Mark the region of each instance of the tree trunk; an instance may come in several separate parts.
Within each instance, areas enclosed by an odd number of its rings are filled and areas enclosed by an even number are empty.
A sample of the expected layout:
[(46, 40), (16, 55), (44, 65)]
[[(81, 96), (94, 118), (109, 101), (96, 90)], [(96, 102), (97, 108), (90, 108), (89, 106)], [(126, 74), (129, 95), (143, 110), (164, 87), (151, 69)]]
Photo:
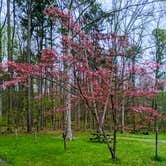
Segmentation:
[[(2, 61), (2, 32), (3, 28), (1, 24), (1, 20), (0, 22), (0, 64)], [(0, 88), (0, 120), (2, 116), (2, 88)], [(1, 19), (1, 15), (2, 9), (1, 11), (2, 7), (2, 2), (3, 4), (2, 0), (1, 0), (0, 7), (0, 19)], [(2, 82), (2, 80), (0, 80), (0, 85)]]
[[(71, 76), (70, 77), (67, 81), (67, 84), (69, 84), (69, 86), (66, 99), (67, 112), (66, 113), (66, 137), (68, 140), (72, 140), (73, 139), (71, 125), (71, 87), (72, 83), (71, 74), (72, 74), (71, 70), (69, 66), (69, 62), (67, 62), (66, 67), (67, 75)], [(72, 6), (73, 0), (70, 0), (68, 7), (69, 12), (70, 11), (72, 10)], [(70, 26), (68, 30), (68, 35), (67, 35), (69, 39), (71, 36), (71, 31)], [(70, 55), (71, 53), (70, 48), (68, 48), (67, 51), (67, 55)], [(70, 24), (70, 19), (69, 21), (69, 26)]]
[[(66, 124), (67, 122), (66, 129), (66, 137), (68, 140), (72, 140), (73, 139), (71, 125), (71, 112), (70, 108), (67, 112), (66, 117)], [(68, 106), (71, 107), (68, 105), (71, 105), (70, 100), (70, 98), (67, 102)]]
[[(135, 76), (136, 78), (134, 71), (131, 75), (131, 81), (133, 85), (133, 89), (135, 89)], [(134, 112), (133, 117), (133, 130), (135, 133), (136, 129), (136, 115)], [(136, 70), (135, 69), (136, 58), (134, 55), (131, 60), (132, 60), (132, 71)], [(135, 106), (135, 99), (133, 96), (131, 100), (132, 100), (132, 105)]]
[[(124, 94), (122, 94), (121, 110), (121, 133), (124, 133), (125, 128), (124, 127), (125, 123), (124, 125), (125, 121), (125, 116), (124, 118), (125, 115), (125, 111), (124, 113), (125, 109), (125, 101), (124, 97), (125, 99)], [(125, 69), (125, 57), (122, 57), (122, 64), (123, 62), (122, 71), (122, 77), (121, 75), (123, 81)], [(122, 88), (124, 92), (125, 87), (124, 86), (124, 80), (122, 83)]]
[(124, 113), (124, 104), (122, 102), (122, 109), (121, 107), (122, 111), (121, 109), (122, 113), (121, 117), (122, 115), (121, 119), (122, 121), (121, 124), (122, 122), (121, 127), (121, 133), (124, 133), (125, 129), (124, 130), (125, 123), (124, 125), (125, 120)]
[[(1, 22), (0, 25), (0, 64), (2, 61), (2, 35)], [(2, 115), (2, 90), (0, 87), (0, 119)], [(2, 80), (0, 80), (0, 85), (2, 82)], [(0, 18), (1, 20), (1, 15)]]
[[(12, 61), (11, 48), (11, 29), (10, 20), (11, 22), (10, 16), (11, 12), (10, 14), (10, 0), (7, 0), (7, 44), (8, 60), (11, 61)], [(9, 93), (8, 104), (7, 119), (8, 130), (12, 129), (11, 128), (11, 120), (12, 104), (12, 87), (9, 87)], [(12, 76), (11, 74), (10, 78), (10, 80)], [(9, 67), (9, 71), (10, 73), (10, 69)]]
[(84, 117), (84, 131), (88, 130), (87, 129), (87, 111), (88, 111), (86, 107), (85, 106)]
[(115, 109), (114, 111), (115, 114), (114, 117), (115, 115), (114, 119), (115, 117), (114, 122), (114, 128), (113, 141), (114, 139), (113, 144), (113, 154), (112, 158), (115, 159), (116, 159), (116, 152), (117, 138), (116, 136), (117, 132), (117, 117), (118, 119), (117, 115), (117, 111)]
[(2, 107), (3, 109), (2, 104), (2, 92), (0, 92), (1, 93), (0, 96), (0, 122), (3, 114), (2, 113)]
[[(71, 89), (70, 85), (72, 84), (72, 81), (70, 77), (68, 80), (69, 87), (68, 90), (70, 92), (67, 92), (66, 103), (67, 110), (66, 115), (66, 137), (68, 140), (72, 140), (73, 139), (71, 125), (71, 92), (70, 94), (71, 90)], [(67, 67), (68, 74), (70, 73), (70, 69), (69, 71)], [(69, 51), (68, 54), (69, 56)]]
[(81, 105), (79, 103), (78, 107), (77, 116), (78, 114), (77, 119), (77, 129), (79, 130), (81, 126), (80, 125), (81, 112), (80, 114), (81, 110)]
[(156, 116), (155, 119), (155, 158), (158, 159), (158, 120)]
[[(27, 42), (27, 51), (28, 59), (28, 63), (31, 64), (31, 0), (30, 0), (26, 3), (28, 3), (28, 27)], [(31, 132), (32, 130), (32, 121), (31, 106), (31, 79), (29, 75), (28, 80), (28, 101), (27, 116), (27, 132)]]

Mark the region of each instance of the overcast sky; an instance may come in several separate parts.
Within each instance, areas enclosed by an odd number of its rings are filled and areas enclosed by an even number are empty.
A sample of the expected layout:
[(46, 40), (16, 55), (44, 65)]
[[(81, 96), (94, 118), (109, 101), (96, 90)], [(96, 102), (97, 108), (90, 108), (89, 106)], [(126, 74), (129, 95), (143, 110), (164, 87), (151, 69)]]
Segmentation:
[[(153, 13), (154, 15), (149, 17), (149, 18), (151, 17), (151, 22), (147, 23), (147, 24), (144, 28), (144, 33), (146, 37), (143, 39), (142, 48), (144, 51), (145, 48), (149, 48), (150, 49), (145, 49), (147, 50), (143, 53), (147, 55), (143, 57), (149, 59), (149, 57), (151, 53), (151, 51), (155, 51), (154, 50), (153, 46), (152, 48), (150, 47), (154, 45), (154, 41), (152, 37), (152, 31), (156, 28), (166, 29), (166, 21), (165, 17), (166, 13), (166, 1), (162, 2), (159, 1), (161, 0), (156, 0), (158, 2), (156, 2), (151, 4), (147, 4), (144, 9), (145, 11), (151, 9), (155, 8), (154, 9)], [(101, 3), (102, 3), (104, 9), (108, 10), (112, 10), (112, 1), (114, 0), (96, 0)], [(142, 0), (131, 0), (131, 3), (134, 4), (140, 4), (144, 1)], [(156, 1), (154, 0), (147, 0), (149, 1), (147, 2)], [(128, 2), (126, 1), (128, 0), (123, 0), (124, 3)], [(160, 17), (159, 25), (157, 25), (159, 19)], [(135, 6), (132, 10), (134, 11)], [(116, 1), (119, 2), (118, 0)], [(162, 10), (162, 14), (161, 12)], [(137, 25), (137, 22), (136, 23)]]
[(111, 8), (111, 5), (112, 1), (110, 0), (98, 0), (98, 2), (102, 3), (103, 7), (104, 8), (108, 10), (112, 9)]

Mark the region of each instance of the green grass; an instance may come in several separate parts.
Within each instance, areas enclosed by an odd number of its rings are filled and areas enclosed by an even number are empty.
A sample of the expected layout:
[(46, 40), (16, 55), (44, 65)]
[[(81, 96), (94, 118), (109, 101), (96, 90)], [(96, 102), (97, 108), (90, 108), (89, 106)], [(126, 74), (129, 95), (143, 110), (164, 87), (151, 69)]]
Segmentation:
[[(75, 139), (74, 141), (67, 141), (67, 151), (65, 152), (63, 148), (63, 141), (64, 140), (60, 139), (61, 133), (56, 133), (54, 134), (42, 134), (38, 135), (37, 139), (37, 143), (35, 143), (33, 135), (22, 135), (17, 137), (13, 136), (0, 136), (0, 157), (2, 157), (8, 161), (7, 165), (22, 166), (166, 166), (166, 143), (159, 143), (160, 155), (160, 160), (158, 161), (154, 160), (154, 144), (150, 142), (133, 141), (129, 140), (124, 140), (118, 139), (117, 148), (117, 154), (118, 158), (117, 161), (112, 161), (108, 150), (104, 143), (93, 143), (89, 141), (90, 134), (84, 133), (74, 133)], [(148, 135), (143, 137), (149, 137)], [(0, 164), (1, 166), (6, 164)], [(128, 138), (130, 135), (127, 135)]]

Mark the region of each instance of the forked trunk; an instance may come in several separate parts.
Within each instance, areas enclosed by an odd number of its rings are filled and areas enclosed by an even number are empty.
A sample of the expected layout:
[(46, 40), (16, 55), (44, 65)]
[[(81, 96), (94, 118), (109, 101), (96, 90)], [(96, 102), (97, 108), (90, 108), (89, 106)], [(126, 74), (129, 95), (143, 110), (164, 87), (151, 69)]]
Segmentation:
[[(106, 143), (107, 145), (107, 147), (110, 153), (111, 153), (111, 157), (112, 159), (116, 159), (116, 147), (115, 149), (110, 146), (110, 141), (105, 132), (103, 128), (102, 127), (102, 132)], [(113, 139), (113, 145), (115, 143), (116, 146), (116, 138), (115, 136)], [(116, 136), (116, 134), (114, 135)]]

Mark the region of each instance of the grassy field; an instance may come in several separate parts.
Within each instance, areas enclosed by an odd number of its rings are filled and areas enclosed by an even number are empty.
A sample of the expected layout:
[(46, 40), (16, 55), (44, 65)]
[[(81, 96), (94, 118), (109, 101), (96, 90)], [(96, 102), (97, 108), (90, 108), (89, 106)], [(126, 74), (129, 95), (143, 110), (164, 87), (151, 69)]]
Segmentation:
[[(37, 142), (34, 141), (34, 135), (9, 136), (0, 136), (0, 162), (3, 159), (7, 160), (8, 164), (2, 163), (0, 165), (29, 166), (166, 166), (166, 142), (159, 143), (160, 155), (160, 161), (153, 160), (154, 152), (154, 141), (151, 139), (155, 137), (152, 135), (148, 136), (136, 135), (132, 135), (126, 134), (124, 135), (118, 134), (117, 153), (118, 157), (117, 161), (112, 161), (109, 153), (105, 144), (103, 143), (93, 143), (89, 141), (90, 134), (84, 133), (74, 133), (75, 140), (67, 142), (67, 151), (65, 152), (63, 148), (63, 141), (59, 132), (54, 134), (41, 134), (37, 136)], [(131, 138), (150, 139), (148, 143), (143, 140), (129, 140), (121, 139), (121, 137)], [(162, 140), (166, 140), (166, 136), (161, 136)]]

